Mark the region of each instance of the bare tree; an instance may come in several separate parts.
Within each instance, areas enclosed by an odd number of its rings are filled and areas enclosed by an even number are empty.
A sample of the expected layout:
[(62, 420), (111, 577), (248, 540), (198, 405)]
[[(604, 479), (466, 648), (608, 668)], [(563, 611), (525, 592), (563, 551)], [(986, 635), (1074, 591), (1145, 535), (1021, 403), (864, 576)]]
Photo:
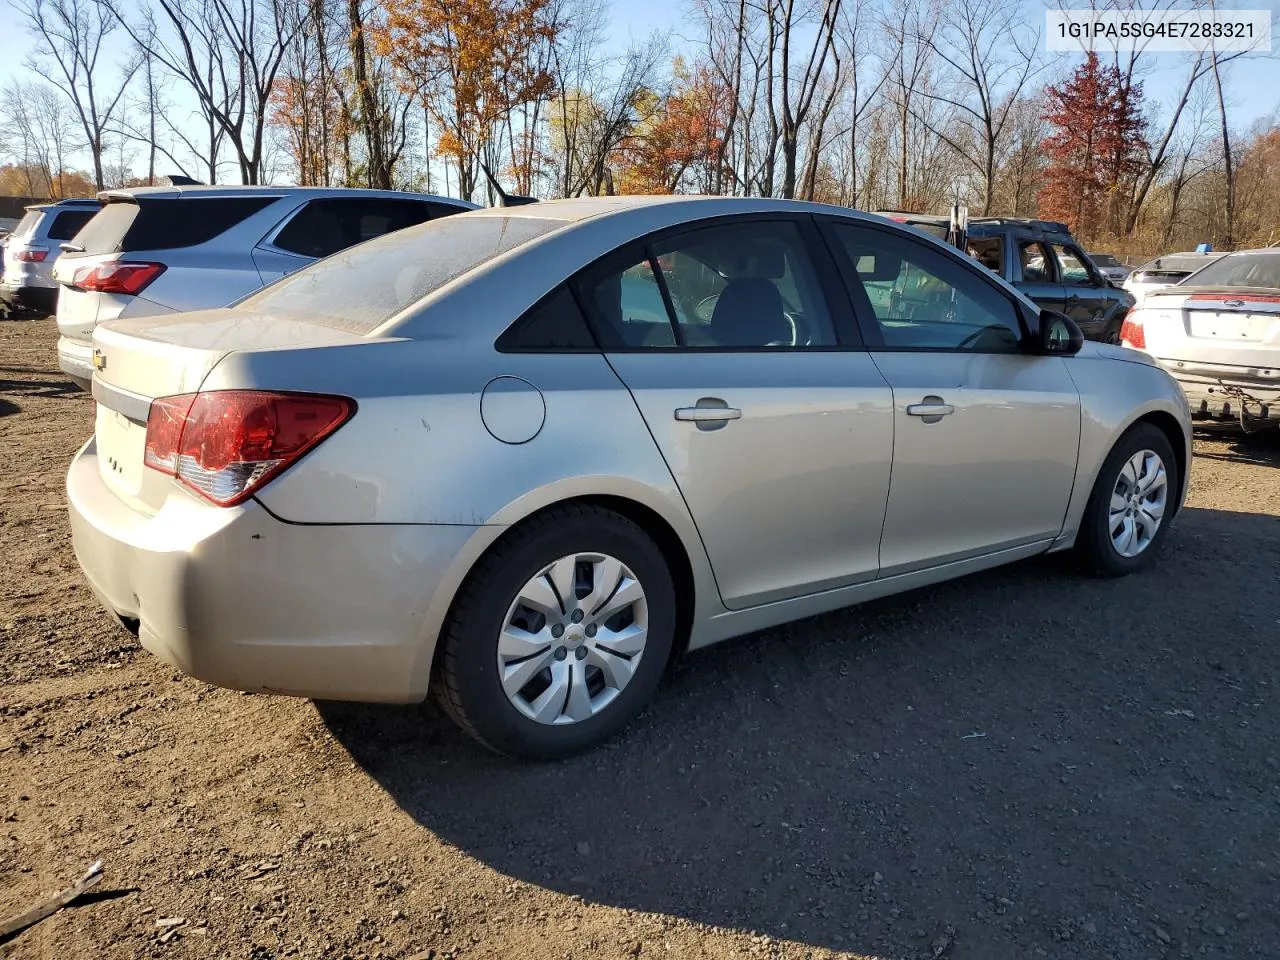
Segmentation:
[[(805, 18), (805, 11), (796, 9), (796, 0), (768, 0), (771, 34), (776, 29), (779, 57), (777, 79), (780, 103), (779, 138), (783, 164), (781, 193), (784, 198), (794, 198), (796, 187), (797, 157), (801, 130), (809, 117), (828, 59), (834, 59), (837, 65), (837, 74), (830, 83), (831, 99), (824, 102), (822, 122), (829, 117), (838, 79), (838, 58), (835, 47), (835, 35), (841, 0), (819, 0), (818, 20), (807, 55), (803, 56), (803, 69), (796, 78), (792, 65), (794, 39), (797, 29)], [(770, 85), (775, 82), (770, 72)], [(822, 142), (820, 133), (816, 142)]]
[(11, 78), (4, 88), (3, 97), (8, 106), (9, 117), (4, 127), (6, 137), (21, 145), (20, 164), (25, 170), (28, 196), (49, 196), (57, 199), (66, 195), (64, 174), (66, 156), (75, 149), (75, 120), (69, 115), (61, 92), (48, 84)]
[(220, 136), (234, 149), (243, 183), (260, 183), (265, 143), (264, 128), (275, 81), (288, 50), (305, 23), (305, 13), (300, 0), (158, 0), (166, 30), (160, 31), (146, 21), (135, 23), (126, 18), (117, 0), (101, 0), (142, 49), (190, 87), (208, 124), (211, 151), (208, 160), (211, 176), (216, 174), (216, 143)]
[(939, 92), (925, 92), (927, 96), (953, 108), (961, 138), (954, 138), (944, 130), (931, 128), (931, 132), (943, 139), (980, 176), (983, 187), (982, 214), (990, 214), (994, 201), (998, 159), (1018, 94), (1038, 69), (1039, 29), (1028, 29), (1020, 5), (1013, 0), (953, 0), (944, 12), (939, 30), (930, 29), (918, 38), (943, 60), (951, 72), (951, 87)]
[(637, 107), (643, 94), (655, 85), (660, 65), (667, 56), (667, 38), (657, 33), (646, 42), (629, 49), (614, 67), (613, 78), (601, 89), (593, 91), (580, 88), (564, 90), (552, 108), (553, 128), (561, 142), (555, 144), (564, 154), (561, 186), (563, 195), (570, 196), (609, 194), (614, 191), (609, 162), (615, 151), (630, 133), (638, 119)]
[(92, 158), (96, 186), (100, 189), (104, 186), (103, 165), (104, 139), (131, 79), (139, 64), (137, 59), (126, 65), (118, 77), (106, 82), (101, 73), (104, 42), (116, 27), (115, 17), (94, 0), (17, 0), (16, 6), (37, 41), (36, 52), (27, 59), (29, 68), (47, 79), (67, 98), (84, 133), (87, 148)]
[(1232, 152), (1230, 126), (1228, 119), (1227, 101), (1224, 91), (1221, 69), (1217, 57), (1213, 57), (1211, 66), (1220, 118), (1221, 144), (1225, 185), (1224, 235), (1223, 244), (1229, 249), (1234, 245), (1235, 207), (1235, 170)]

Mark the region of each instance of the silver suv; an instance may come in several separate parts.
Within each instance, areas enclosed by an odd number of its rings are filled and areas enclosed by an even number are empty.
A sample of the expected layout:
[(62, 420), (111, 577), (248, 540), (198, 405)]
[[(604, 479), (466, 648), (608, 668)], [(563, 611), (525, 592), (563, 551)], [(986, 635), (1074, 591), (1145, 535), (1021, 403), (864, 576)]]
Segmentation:
[(176, 186), (114, 190), (99, 194), (104, 206), (72, 241), (63, 244), (52, 273), (60, 288), (57, 306), (59, 367), (84, 389), (89, 390), (93, 373), (92, 334), (97, 323), (119, 318), (223, 307), (304, 266), (360, 242), (431, 219), (475, 208), (475, 204), (445, 197), (400, 192), (336, 188)]
[(4, 247), (3, 279), (0, 283), (0, 296), (11, 309), (21, 309), (53, 313), (59, 287), (52, 277), (52, 268), (57, 257), (59, 242), (70, 240), (100, 210), (101, 202), (96, 199), (69, 199), (54, 203), (28, 206), (24, 216), (5, 240)]

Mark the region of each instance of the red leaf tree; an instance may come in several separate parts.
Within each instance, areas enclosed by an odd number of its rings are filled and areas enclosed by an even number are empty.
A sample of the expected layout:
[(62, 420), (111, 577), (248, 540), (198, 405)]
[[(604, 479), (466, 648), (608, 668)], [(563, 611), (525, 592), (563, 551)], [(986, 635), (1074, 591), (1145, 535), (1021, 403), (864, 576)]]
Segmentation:
[(1062, 85), (1048, 87), (1045, 117), (1052, 129), (1043, 145), (1048, 163), (1038, 199), (1041, 216), (1066, 222), (1076, 234), (1090, 237), (1116, 232), (1124, 199), (1143, 165), (1146, 147), (1141, 84), (1128, 83), (1116, 66), (1103, 66), (1092, 52)]

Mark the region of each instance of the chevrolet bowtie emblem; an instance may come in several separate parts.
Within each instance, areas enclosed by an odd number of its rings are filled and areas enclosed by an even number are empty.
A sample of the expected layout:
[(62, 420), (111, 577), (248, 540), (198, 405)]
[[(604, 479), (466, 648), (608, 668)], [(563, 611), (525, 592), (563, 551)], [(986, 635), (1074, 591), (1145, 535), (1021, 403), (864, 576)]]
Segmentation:
[(106, 360), (105, 356), (101, 350), (95, 348), (93, 354), (93, 366), (97, 371), (101, 371), (105, 370), (106, 364)]

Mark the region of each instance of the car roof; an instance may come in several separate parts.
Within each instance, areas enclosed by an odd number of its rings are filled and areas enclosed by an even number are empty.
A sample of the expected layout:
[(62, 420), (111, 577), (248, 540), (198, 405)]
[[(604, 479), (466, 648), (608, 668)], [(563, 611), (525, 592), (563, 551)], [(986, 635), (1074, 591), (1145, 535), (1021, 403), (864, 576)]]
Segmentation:
[(98, 196), (101, 201), (131, 199), (146, 197), (170, 198), (191, 197), (241, 197), (263, 195), (315, 198), (340, 197), (373, 197), (408, 198), (443, 203), (470, 209), (478, 209), (477, 205), (468, 201), (440, 195), (402, 191), (336, 187), (313, 187), (258, 185), (178, 185), (123, 188), (101, 191)]
[(1189, 251), (1163, 255), (1145, 263), (1137, 268), (1137, 272), (1152, 270), (1194, 270), (1214, 260), (1218, 259), (1227, 254), (1219, 252), (1204, 253)]
[(30, 205), (24, 208), (27, 212), (67, 208), (80, 206), (87, 207), (96, 207), (101, 206), (102, 201), (96, 198), (65, 198), (60, 200), (47, 203)]
[(606, 215), (618, 216), (651, 211), (656, 219), (670, 220), (672, 225), (677, 225), (684, 219), (698, 219), (720, 215), (774, 213), (825, 213), (874, 221), (884, 221), (883, 217), (839, 206), (805, 201), (755, 197), (731, 197), (704, 195), (626, 195), (559, 199), (508, 207), (486, 207), (466, 212), (467, 217), (489, 216), (552, 219), (575, 223)]

